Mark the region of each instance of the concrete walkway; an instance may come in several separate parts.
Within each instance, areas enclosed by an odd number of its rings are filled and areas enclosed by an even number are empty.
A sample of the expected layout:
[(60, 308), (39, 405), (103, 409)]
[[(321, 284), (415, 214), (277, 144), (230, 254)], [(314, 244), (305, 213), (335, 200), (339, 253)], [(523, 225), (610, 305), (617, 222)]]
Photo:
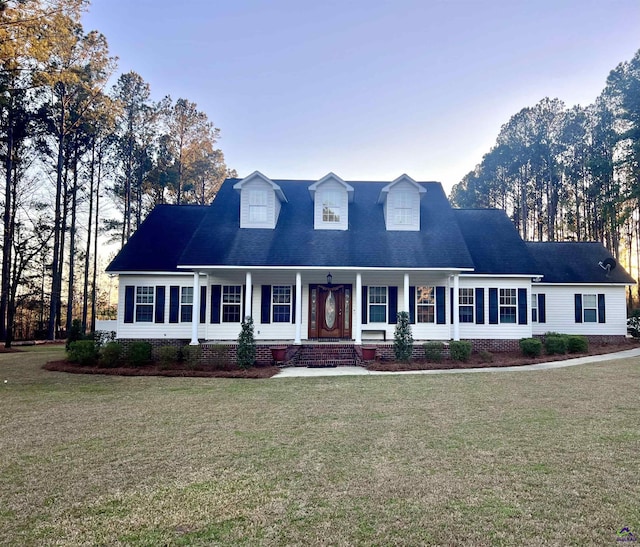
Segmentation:
[(613, 353), (597, 355), (551, 362), (517, 366), (497, 367), (489, 367), (462, 369), (422, 370), (393, 372), (379, 371), (370, 371), (363, 367), (357, 366), (346, 366), (331, 368), (320, 368), (290, 367), (284, 368), (272, 378), (312, 377), (333, 376), (373, 375), (432, 374), (452, 374), (486, 372), (517, 372), (555, 369), (627, 358), (640, 357), (640, 348)]

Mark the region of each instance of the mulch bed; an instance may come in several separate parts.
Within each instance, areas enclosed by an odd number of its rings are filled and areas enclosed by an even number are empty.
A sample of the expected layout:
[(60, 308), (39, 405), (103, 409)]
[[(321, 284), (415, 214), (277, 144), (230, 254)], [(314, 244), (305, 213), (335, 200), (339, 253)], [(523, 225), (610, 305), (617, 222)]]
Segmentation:
[(474, 352), (467, 362), (459, 362), (444, 358), (441, 362), (415, 361), (408, 363), (402, 363), (391, 361), (375, 361), (367, 364), (367, 369), (375, 371), (390, 371), (388, 372), (419, 370), (437, 370), (516, 366), (564, 360), (582, 357), (612, 353), (640, 347), (640, 340), (632, 339), (627, 340), (613, 344), (591, 345), (588, 352), (559, 355), (543, 355), (534, 358), (525, 356), (518, 352), (500, 352), (492, 353), (490, 359)]
[(213, 369), (191, 369), (178, 367), (173, 369), (162, 369), (157, 366), (134, 367), (115, 367), (111, 368), (90, 366), (82, 366), (62, 360), (48, 362), (43, 366), (44, 370), (81, 374), (94, 374), (128, 376), (154, 376), (177, 377), (209, 377), (232, 378), (247, 378), (254, 379), (269, 378), (278, 373), (280, 369), (274, 366), (258, 366), (247, 369), (234, 368), (229, 370)]

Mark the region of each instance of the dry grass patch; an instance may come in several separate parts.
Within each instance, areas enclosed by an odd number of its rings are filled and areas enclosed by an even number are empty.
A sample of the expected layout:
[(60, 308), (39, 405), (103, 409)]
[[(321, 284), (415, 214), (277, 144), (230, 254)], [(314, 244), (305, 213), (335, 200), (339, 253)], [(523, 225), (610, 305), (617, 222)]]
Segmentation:
[(252, 381), (219, 379), (90, 376), (44, 372), (39, 366), (55, 357), (55, 351), (0, 355), (0, 389), (0, 544), (267, 545), (300, 544), (474, 544), (612, 544), (622, 525), (640, 531), (640, 481), (638, 470), (640, 439), (640, 365), (635, 359), (552, 371), (444, 376), (336, 377)]

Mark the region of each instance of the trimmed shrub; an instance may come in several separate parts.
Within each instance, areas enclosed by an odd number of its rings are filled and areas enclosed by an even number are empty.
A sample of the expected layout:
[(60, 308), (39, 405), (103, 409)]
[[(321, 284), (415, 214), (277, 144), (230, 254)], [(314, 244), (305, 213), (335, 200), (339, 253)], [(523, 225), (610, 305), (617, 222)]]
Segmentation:
[(397, 314), (397, 322), (394, 333), (394, 344), (393, 344), (395, 359), (401, 362), (408, 362), (411, 360), (413, 348), (413, 337), (408, 312), (403, 311), (398, 313)]
[[(108, 367), (116, 367), (119, 363), (122, 353), (122, 346), (117, 342), (112, 341), (107, 343), (101, 348), (100, 353), (100, 362), (101, 366)], [(96, 344), (94, 341), (94, 348)]]
[(546, 353), (550, 355), (557, 354), (565, 354), (567, 351), (567, 337), (568, 336), (554, 333), (546, 334), (544, 344)]
[(524, 338), (519, 341), (519, 345), (523, 354), (529, 357), (536, 357), (541, 355), (542, 349), (542, 343), (540, 339), (534, 338)]
[(443, 357), (444, 344), (441, 342), (428, 342), (423, 344), (423, 347), (426, 360), (437, 363), (442, 361)]
[(135, 341), (130, 344), (127, 354), (127, 358), (130, 364), (135, 367), (141, 367), (150, 363), (152, 358), (152, 346), (149, 342), (141, 341)]
[(186, 345), (181, 348), (181, 354), (184, 361), (189, 368), (194, 369), (198, 367), (200, 359), (202, 355), (202, 347), (199, 345)]
[(72, 324), (69, 330), (68, 335), (65, 346), (66, 351), (69, 352), (72, 343), (84, 339), (81, 326), (81, 321), (78, 319), (73, 319)]
[(160, 368), (165, 369), (165, 370), (170, 368), (178, 361), (179, 357), (179, 349), (177, 346), (169, 345), (167, 346), (162, 346), (157, 349), (157, 359), (158, 359)]
[(78, 363), (83, 366), (90, 366), (95, 364), (97, 360), (97, 354), (93, 340), (78, 340), (72, 342), (69, 344), (68, 357), (69, 361)]
[(587, 336), (577, 335), (568, 335), (567, 338), (567, 348), (569, 353), (584, 353), (588, 351), (589, 344)]
[(209, 366), (214, 369), (219, 370), (231, 370), (234, 365), (229, 362), (228, 351), (228, 346), (221, 344), (214, 344), (209, 347), (211, 355), (208, 361)]
[(489, 363), (493, 362), (494, 358), (493, 354), (487, 350), (483, 350), (479, 352), (479, 356), (482, 362), (485, 363)]
[(449, 345), (450, 351), (451, 359), (455, 361), (466, 362), (469, 358), (471, 354), (472, 348), (472, 344), (467, 341), (451, 341)]
[(248, 316), (242, 321), (241, 327), (241, 331), (238, 338), (238, 343), (236, 359), (238, 366), (245, 369), (253, 366), (256, 360), (256, 345), (254, 335), (254, 326), (252, 317)]

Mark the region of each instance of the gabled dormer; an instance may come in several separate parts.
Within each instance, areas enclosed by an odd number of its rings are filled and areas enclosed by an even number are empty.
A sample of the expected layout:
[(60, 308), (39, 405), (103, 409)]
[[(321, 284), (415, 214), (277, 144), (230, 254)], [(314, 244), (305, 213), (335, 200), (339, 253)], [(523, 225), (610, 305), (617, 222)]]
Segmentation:
[(287, 199), (280, 187), (257, 170), (234, 185), (234, 189), (240, 192), (240, 228), (262, 228), (275, 229), (282, 203), (286, 203)]
[(314, 203), (314, 229), (341, 230), (348, 230), (348, 225), (349, 203), (353, 201), (354, 189), (342, 179), (333, 173), (329, 174), (307, 188)]
[(389, 231), (420, 231), (420, 201), (422, 197), (426, 192), (425, 188), (418, 184), (405, 173), (384, 187), (381, 191), (378, 199), (378, 203), (383, 205), (386, 228)]

